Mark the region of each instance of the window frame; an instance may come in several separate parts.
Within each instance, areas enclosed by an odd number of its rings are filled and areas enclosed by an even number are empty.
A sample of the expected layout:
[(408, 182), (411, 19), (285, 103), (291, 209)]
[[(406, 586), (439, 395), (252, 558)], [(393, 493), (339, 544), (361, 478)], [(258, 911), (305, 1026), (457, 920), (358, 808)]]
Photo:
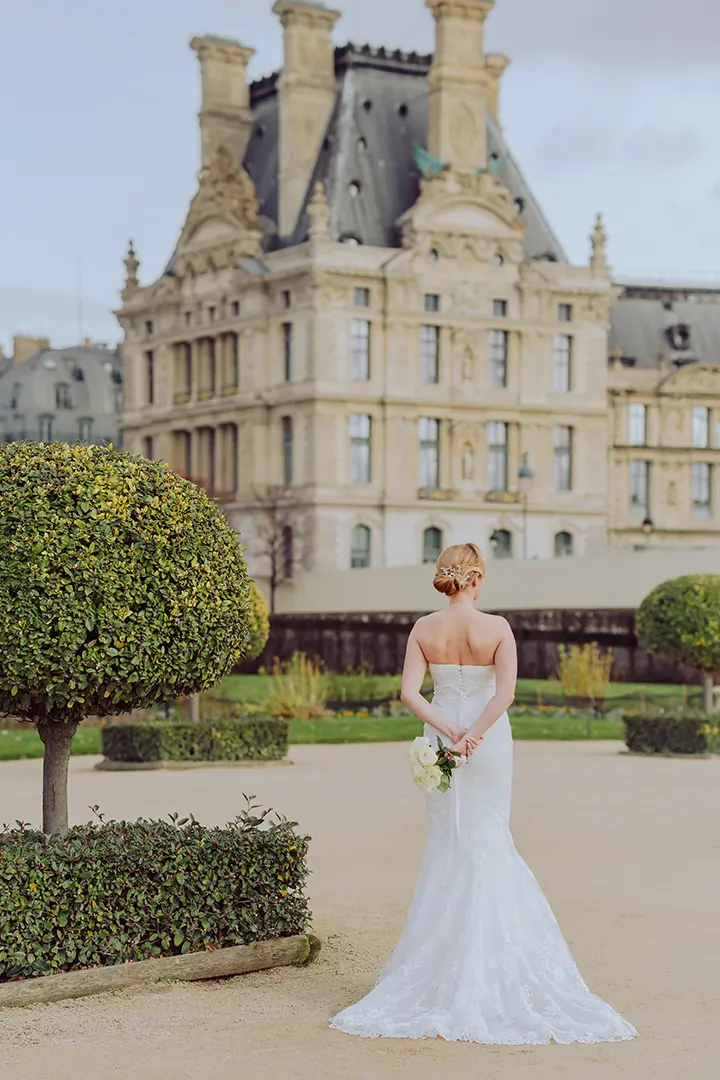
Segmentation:
[(352, 413), (348, 419), (348, 431), (350, 446), (349, 476), (351, 485), (366, 485), (372, 483), (372, 416), (368, 414)]
[[(440, 453), (441, 421), (435, 417), (418, 417), (419, 469), (419, 485), (421, 491), (438, 491), (440, 484)], [(429, 437), (429, 432), (434, 432), (434, 438)], [(430, 483), (423, 482), (430, 479)]]
[[(372, 567), (372, 532), (371, 528), (363, 523), (358, 523), (351, 529), (350, 542), (350, 569), (367, 569)], [(361, 535), (367, 543), (359, 544), (355, 542)]]
[(294, 428), (292, 416), (286, 415), (281, 418), (282, 430), (282, 467), (283, 483), (286, 487), (292, 485), (294, 477)]
[(692, 448), (705, 450), (710, 448), (710, 409), (708, 406), (696, 405), (692, 407)]
[(350, 374), (352, 381), (361, 382), (371, 381), (371, 358), (372, 324), (370, 319), (352, 318), (350, 325)]
[[(422, 561), (423, 565), (432, 565), (436, 564), (444, 548), (444, 541), (443, 530), (438, 526), (428, 526), (423, 530), (422, 537)], [(432, 533), (434, 542), (432, 546), (428, 543), (428, 539)]]
[[(650, 510), (650, 462), (645, 459), (632, 459), (629, 463), (629, 484), (630, 506), (631, 512), (638, 515), (642, 514), (648, 517)], [(644, 488), (644, 498), (642, 502), (636, 501), (635, 490), (639, 479), (639, 488)]]
[(508, 369), (509, 335), (508, 331), (501, 328), (493, 328), (488, 331), (488, 347), (490, 366), (490, 386), (497, 389), (508, 387)]
[(553, 430), (553, 484), (555, 493), (573, 492), (574, 468), (573, 455), (574, 431), (571, 425), (554, 425)]
[(371, 307), (371, 291), (369, 287), (359, 286), (354, 286), (354, 308), (367, 309)]
[[(628, 446), (644, 447), (647, 446), (647, 405), (643, 403), (635, 402), (628, 403)], [(642, 437), (635, 437), (635, 430), (640, 431), (640, 416), (641, 420)]]
[(553, 341), (553, 392), (558, 393), (570, 393), (573, 388), (573, 381), (574, 337), (569, 334), (555, 334)]
[[(487, 421), (486, 426), (487, 468), (487, 483), (489, 492), (507, 492), (509, 488), (509, 426), (507, 422), (501, 421)], [(502, 433), (502, 439), (494, 438)], [(497, 486), (496, 481), (500, 481), (502, 486)]]
[(420, 374), (422, 383), (426, 385), (439, 385), (440, 378), (441, 329), (439, 325), (423, 323), (420, 329)]
[[(696, 461), (691, 463), (691, 490), (692, 512), (694, 517), (711, 517), (713, 509), (712, 500), (713, 467), (711, 463), (703, 461)], [(698, 498), (698, 491), (702, 486), (702, 499)], [(702, 480), (697, 479), (702, 475)]]
[[(554, 558), (560, 558), (573, 557), (575, 553), (574, 535), (566, 530), (562, 530), (554, 534)], [(559, 550), (560, 546), (558, 542), (561, 538), (567, 538), (570, 544), (566, 544), (564, 550)]]
[(283, 355), (283, 380), (286, 384), (292, 382), (293, 372), (293, 323), (289, 321), (284, 321), (282, 325)]

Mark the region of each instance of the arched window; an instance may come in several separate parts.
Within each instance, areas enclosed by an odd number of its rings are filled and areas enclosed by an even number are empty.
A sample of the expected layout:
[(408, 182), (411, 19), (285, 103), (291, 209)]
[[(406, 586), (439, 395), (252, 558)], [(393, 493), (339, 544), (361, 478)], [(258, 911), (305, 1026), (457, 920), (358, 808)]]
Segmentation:
[(423, 534), (423, 563), (430, 564), (436, 563), (443, 549), (443, 538), (442, 531), (436, 527), (430, 527), (425, 530)]
[(358, 525), (353, 528), (351, 536), (351, 568), (368, 568), (371, 564), (371, 531), (369, 527), (364, 525)]
[(293, 529), (289, 524), (282, 528), (282, 569), (284, 578), (289, 579), (293, 577), (294, 567), (294, 542)]
[(507, 530), (501, 529), (494, 532), (490, 539), (491, 546), (495, 558), (513, 558), (513, 536), (511, 532)]
[(573, 536), (568, 532), (564, 531), (556, 534), (554, 543), (555, 549), (555, 557), (568, 557), (574, 555), (574, 545)]

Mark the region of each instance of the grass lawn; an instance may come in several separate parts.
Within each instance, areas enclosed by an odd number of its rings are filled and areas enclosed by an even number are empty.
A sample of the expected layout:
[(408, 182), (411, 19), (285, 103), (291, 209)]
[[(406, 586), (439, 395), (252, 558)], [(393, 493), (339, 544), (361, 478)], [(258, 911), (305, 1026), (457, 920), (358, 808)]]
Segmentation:
[[(422, 726), (416, 719), (401, 717), (334, 717), (313, 722), (296, 721), (291, 724), (290, 743), (301, 744), (323, 743), (330, 744), (381, 742), (408, 742), (422, 733)], [(522, 716), (512, 720), (514, 737), (519, 740), (580, 740), (587, 738), (587, 720), (563, 717), (558, 719), (546, 716)], [(0, 761), (43, 757), (43, 747), (34, 727), (20, 730), (0, 730)], [(99, 727), (86, 727), (80, 726), (73, 742), (73, 754), (101, 754), (101, 735)], [(624, 735), (623, 723), (599, 719), (592, 722), (592, 735), (594, 739), (622, 739)]]

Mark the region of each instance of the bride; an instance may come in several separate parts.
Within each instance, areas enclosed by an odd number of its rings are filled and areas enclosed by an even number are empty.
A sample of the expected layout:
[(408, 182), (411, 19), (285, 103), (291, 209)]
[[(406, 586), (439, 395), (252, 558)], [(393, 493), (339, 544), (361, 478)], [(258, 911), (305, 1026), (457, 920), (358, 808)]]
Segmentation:
[[(364, 999), (335, 1016), (330, 1025), (344, 1033), (368, 1037), (433, 1038), (502, 1045), (616, 1041), (634, 1038), (635, 1028), (586, 987), (541, 888), (515, 848), (509, 828), (513, 758), (512, 734), (507, 711), (514, 697), (517, 670), (516, 645), (507, 621), (474, 609), (485, 572), (484, 556), (475, 544), (448, 547), (438, 562), (435, 588), (449, 597), (449, 608), (420, 619), (410, 635), (403, 675), (402, 700), (425, 724), (425, 735), (436, 745), (438, 735), (469, 760), (454, 772), (451, 791), (427, 795), (428, 839), (423, 864), (402, 937), (374, 989)], [(432, 705), (425, 700), (420, 691), (428, 666), (435, 684)]]

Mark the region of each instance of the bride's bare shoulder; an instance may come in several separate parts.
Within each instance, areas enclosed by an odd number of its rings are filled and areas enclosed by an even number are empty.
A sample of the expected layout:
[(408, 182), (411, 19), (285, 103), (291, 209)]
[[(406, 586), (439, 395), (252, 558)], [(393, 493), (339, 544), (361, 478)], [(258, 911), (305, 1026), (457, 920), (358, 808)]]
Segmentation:
[(505, 617), (486, 613), (478, 610), (476, 613), (477, 620), (477, 624), (482, 626), (486, 631), (494, 632), (499, 637), (508, 635), (512, 635), (512, 630), (508, 621)]

